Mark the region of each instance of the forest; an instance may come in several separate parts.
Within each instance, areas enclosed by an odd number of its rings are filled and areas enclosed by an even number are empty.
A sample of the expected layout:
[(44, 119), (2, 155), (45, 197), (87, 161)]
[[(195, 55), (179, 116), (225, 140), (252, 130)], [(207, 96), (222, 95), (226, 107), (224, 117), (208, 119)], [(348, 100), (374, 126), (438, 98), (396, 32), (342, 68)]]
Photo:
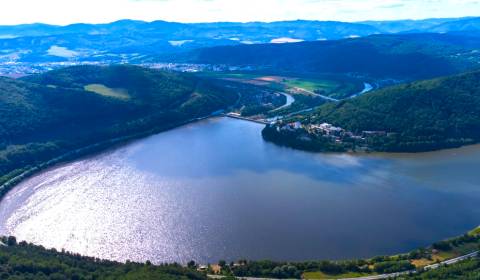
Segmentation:
[(207, 279), (206, 275), (200, 273), (193, 269), (174, 264), (154, 265), (148, 261), (144, 263), (137, 263), (128, 261), (123, 263), (82, 256), (64, 251), (58, 251), (54, 249), (49, 249), (24, 242), (17, 242), (15, 237), (3, 237), (0, 252), (0, 279), (33, 279), (38, 280), (49, 279), (53, 280), (68, 279), (77, 280), (110, 279), (133, 279), (192, 280), (200, 280)]
[[(321, 106), (311, 113), (294, 117), (289, 121), (299, 121), (306, 125), (312, 124), (329, 123), (346, 130), (355, 135), (360, 135), (366, 131), (372, 131), (385, 132), (381, 135), (374, 135), (363, 140), (370, 150), (392, 152), (423, 152), (477, 143), (480, 141), (480, 72), (476, 71), (458, 75), (392, 86), (381, 89), (350, 100), (329, 103)], [(298, 148), (317, 151), (329, 151), (345, 150), (348, 144), (351, 148), (351, 143), (347, 141), (332, 146), (330, 141), (317, 141), (300, 143), (298, 133), (289, 135), (278, 133), (267, 126), (264, 130), (263, 135), (267, 140), (281, 144)]]
[[(32, 76), (19, 80), (0, 78), (0, 175), (0, 184), (29, 168), (73, 150), (100, 142), (132, 135), (140, 134), (154, 130), (161, 131), (225, 108), (235, 103), (238, 98), (237, 94), (227, 89), (222, 89), (207, 80), (185, 74), (147, 69), (135, 66), (76, 66)], [(128, 99), (105, 95), (101, 92), (87, 91), (86, 86), (99, 84), (108, 89), (119, 90), (128, 95)]]

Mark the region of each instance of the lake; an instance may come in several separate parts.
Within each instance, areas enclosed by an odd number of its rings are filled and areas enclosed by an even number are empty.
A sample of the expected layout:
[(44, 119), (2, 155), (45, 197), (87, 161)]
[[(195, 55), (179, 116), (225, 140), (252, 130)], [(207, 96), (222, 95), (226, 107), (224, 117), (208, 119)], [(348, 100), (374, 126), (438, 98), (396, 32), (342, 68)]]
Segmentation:
[(402, 155), (387, 155), (314, 154), (277, 146), (263, 141), (260, 133), (263, 125), (223, 117), (198, 122), (127, 144), (103, 153), (54, 167), (24, 181), (7, 194), (0, 204), (0, 233), (45, 246), (119, 261), (185, 262), (192, 260), (202, 263), (241, 259), (307, 260), (312, 259), (346, 259), (404, 252), (449, 237), (461, 234), (480, 224), (480, 146), (430, 153)]

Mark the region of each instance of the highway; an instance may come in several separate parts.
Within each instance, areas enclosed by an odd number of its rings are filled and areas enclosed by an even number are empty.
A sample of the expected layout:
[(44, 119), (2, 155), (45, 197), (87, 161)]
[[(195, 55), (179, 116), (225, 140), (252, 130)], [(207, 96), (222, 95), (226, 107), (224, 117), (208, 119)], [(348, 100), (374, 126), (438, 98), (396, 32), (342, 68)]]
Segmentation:
[(340, 100), (333, 98), (320, 94), (316, 93), (315, 92), (304, 89), (303, 88), (295, 87), (294, 90), (304, 92), (311, 95), (317, 96), (328, 101), (338, 102)]

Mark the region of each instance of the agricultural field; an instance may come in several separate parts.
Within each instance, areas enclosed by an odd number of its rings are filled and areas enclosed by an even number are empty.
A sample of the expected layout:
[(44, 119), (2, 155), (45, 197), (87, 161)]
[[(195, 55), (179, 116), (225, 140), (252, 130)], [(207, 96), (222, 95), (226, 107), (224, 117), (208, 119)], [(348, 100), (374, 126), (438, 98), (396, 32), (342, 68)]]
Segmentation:
[(343, 99), (362, 91), (363, 89), (363, 82), (357, 79), (341, 75), (331, 75), (327, 74), (311, 76), (301, 76), (290, 74), (276, 74), (256, 72), (207, 72), (200, 75), (221, 79), (268, 87), (272, 89), (279, 90), (294, 94), (301, 94), (308, 95), (319, 94), (336, 99)]
[(93, 92), (104, 96), (111, 97), (119, 99), (123, 99), (126, 100), (130, 98), (130, 97), (127, 90), (123, 89), (115, 88), (117, 89), (110, 88), (102, 84), (89, 84), (84, 87), (85, 91)]

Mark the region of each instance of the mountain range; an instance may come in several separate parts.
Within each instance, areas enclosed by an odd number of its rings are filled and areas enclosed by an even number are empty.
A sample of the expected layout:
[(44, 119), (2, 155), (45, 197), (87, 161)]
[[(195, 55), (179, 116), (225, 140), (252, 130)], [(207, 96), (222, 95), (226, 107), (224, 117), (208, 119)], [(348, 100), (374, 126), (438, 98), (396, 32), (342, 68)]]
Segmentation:
[(177, 55), (177, 60), (193, 63), (220, 64), (260, 68), (272, 71), (280, 71), (324, 73), (359, 73), (372, 76), (412, 80), (453, 74), (480, 67), (480, 32), (453, 32), (444, 34), (432, 33), (399, 34), (385, 35), (374, 35), (358, 38), (327, 41), (304, 42), (292, 44), (265, 44), (230, 46), (221, 46), (194, 50), (188, 53), (183, 57)]
[(40, 62), (85, 61), (128, 62), (137, 63), (150, 62), (145, 56), (163, 53), (176, 53), (201, 48), (217, 46), (268, 43), (282, 43), (308, 41), (318, 41), (362, 37), (378, 34), (423, 33), (469, 32), (480, 30), (480, 18), (463, 18), (387, 21), (370, 21), (354, 23), (330, 21), (307, 21), (303, 20), (266, 23), (262, 22), (236, 23), (221, 22), (217, 23), (198, 23), (190, 24), (159, 21), (149, 22), (129, 20), (123, 20), (106, 24), (75, 24), (63, 26), (40, 24), (31, 24), (11, 26), (0, 26), (0, 62)]

